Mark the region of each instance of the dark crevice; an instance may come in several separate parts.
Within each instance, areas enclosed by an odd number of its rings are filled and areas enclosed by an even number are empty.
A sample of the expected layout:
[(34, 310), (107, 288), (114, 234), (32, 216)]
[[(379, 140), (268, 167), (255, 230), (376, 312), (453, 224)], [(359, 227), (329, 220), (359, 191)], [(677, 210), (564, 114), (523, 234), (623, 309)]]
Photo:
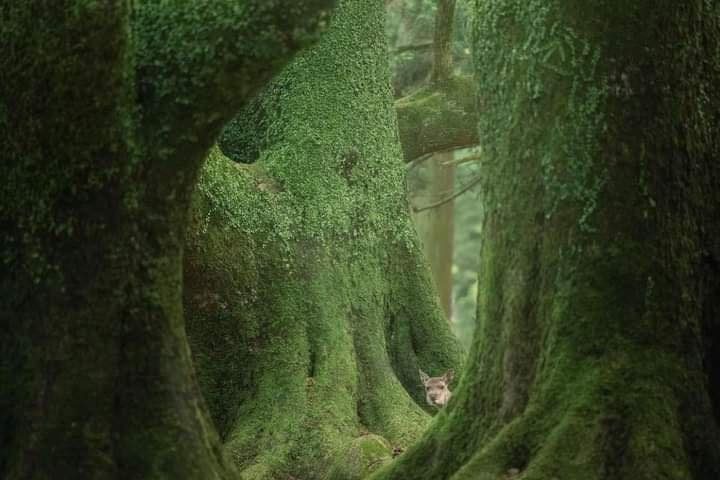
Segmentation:
[(510, 446), (510, 452), (504, 469), (509, 472), (514, 471), (520, 472), (526, 469), (531, 459), (531, 450), (527, 443), (523, 440)]
[(708, 253), (704, 255), (699, 266), (700, 280), (700, 300), (702, 304), (702, 367), (705, 377), (707, 397), (693, 396), (685, 399), (681, 407), (681, 413), (686, 419), (683, 428), (685, 450), (689, 458), (693, 478), (700, 480), (714, 480), (720, 477), (720, 306), (718, 302), (720, 298), (720, 265), (717, 258)]
[(603, 459), (600, 465), (599, 479), (606, 480), (612, 480), (621, 478), (625, 455), (630, 437), (630, 430), (626, 421), (621, 415), (615, 414), (609, 414), (600, 418), (600, 430), (598, 443), (603, 454)]
[(356, 403), (355, 401), (357, 419), (361, 425), (365, 426), (369, 425), (367, 413), (368, 405), (366, 392), (367, 384), (366, 373), (362, 362), (360, 358), (358, 344), (358, 336), (356, 333), (356, 321), (359, 317), (359, 314), (353, 306), (348, 310), (350, 333), (352, 340), (352, 354), (355, 361), (355, 365), (358, 373), (358, 382), (356, 394)]
[[(524, 282), (526, 286), (524, 290), (528, 293), (521, 310), (520, 317), (513, 322), (510, 334), (513, 339), (505, 352), (503, 360), (503, 397), (499, 415), (507, 423), (525, 410), (529, 399), (530, 388), (535, 378), (536, 365), (539, 357), (540, 345), (537, 320), (540, 288), (537, 284), (541, 281), (540, 272), (540, 257), (539, 244), (535, 244), (529, 258), (532, 263), (526, 274)], [(536, 220), (540, 226), (544, 222), (539, 216)]]
[(710, 255), (705, 255), (702, 265), (703, 271), (703, 315), (702, 324), (703, 328), (704, 350), (703, 367), (708, 379), (708, 390), (711, 400), (716, 424), (720, 423), (720, 308), (718, 304), (720, 297), (720, 266), (717, 259)]
[(285, 91), (281, 88), (266, 88), (261, 95), (248, 102), (246, 106), (224, 127), (218, 139), (217, 144), (224, 155), (236, 162), (246, 164), (255, 163), (260, 157), (262, 153), (266, 150), (277, 140), (271, 132), (271, 123), (273, 118), (281, 118), (283, 101), (281, 97)]
[(308, 376), (310, 378), (316, 377), (317, 371), (317, 349), (311, 344), (309, 355)]
[(361, 155), (358, 149), (354, 147), (351, 147), (341, 156), (339, 164), (340, 172), (350, 186), (354, 183), (352, 177), (353, 171), (355, 167), (361, 159)]

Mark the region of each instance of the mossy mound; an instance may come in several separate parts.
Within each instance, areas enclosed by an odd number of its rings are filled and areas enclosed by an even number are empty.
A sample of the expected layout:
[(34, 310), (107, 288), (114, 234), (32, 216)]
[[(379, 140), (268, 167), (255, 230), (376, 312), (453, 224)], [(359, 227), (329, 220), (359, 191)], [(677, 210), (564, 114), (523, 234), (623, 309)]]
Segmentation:
[(351, 445), (338, 459), (338, 460), (331, 469), (327, 479), (331, 480), (359, 480), (364, 478), (368, 475), (382, 466), (392, 461), (392, 447), (383, 437), (372, 434), (366, 434), (353, 441)]

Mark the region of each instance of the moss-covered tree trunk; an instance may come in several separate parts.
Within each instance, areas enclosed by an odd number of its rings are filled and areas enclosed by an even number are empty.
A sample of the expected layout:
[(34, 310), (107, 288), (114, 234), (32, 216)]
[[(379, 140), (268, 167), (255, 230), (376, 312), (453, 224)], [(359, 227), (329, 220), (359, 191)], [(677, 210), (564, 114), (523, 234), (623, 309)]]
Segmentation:
[(185, 262), (185, 305), (190, 339), (201, 383), (229, 453), (240, 466), (244, 478), (356, 478), (389, 460), (392, 447), (405, 448), (420, 435), (430, 418), (420, 405), (424, 404), (417, 368), (433, 373), (460, 365), (460, 351), (441, 313), (411, 222), (404, 193), (404, 172), (389, 81), (382, 0), (344, 0), (321, 42), (294, 60), (274, 82), (230, 126), (203, 171), (196, 194)]
[(423, 440), (375, 478), (414, 479), (639, 479), (708, 480), (720, 477), (720, 177), (720, 49), (719, 2), (598, 2), (510, 0), (478, 1), (475, 50), (481, 105), (479, 131), (485, 154), (485, 217), (479, 287), (478, 326), (467, 369), (455, 397)]
[(220, 444), (197, 386), (184, 329), (181, 298), (183, 237), (192, 190), (203, 160), (223, 125), (309, 38), (330, 2), (218, 1), (178, 2), (144, 1), (14, 1), (0, 1), (0, 177), (0, 256), (0, 477), (10, 479), (94, 479), (227, 478), (234, 470), (222, 455)]

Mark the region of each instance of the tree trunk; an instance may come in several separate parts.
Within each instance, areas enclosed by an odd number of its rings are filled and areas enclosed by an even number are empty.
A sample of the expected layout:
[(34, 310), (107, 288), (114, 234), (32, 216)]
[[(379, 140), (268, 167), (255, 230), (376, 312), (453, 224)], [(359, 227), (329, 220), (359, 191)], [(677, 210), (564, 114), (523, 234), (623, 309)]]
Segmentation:
[[(426, 217), (429, 227), (423, 243), (424, 250), (429, 261), (443, 310), (448, 321), (452, 320), (452, 274), (454, 243), (454, 202), (450, 201), (429, 211)], [(434, 87), (441, 88), (447, 85), (452, 75), (452, 36), (455, 0), (439, 0), (437, 9), (433, 45), (433, 65), (430, 81)], [(455, 164), (443, 164), (452, 160), (453, 156), (452, 152), (444, 152), (433, 155), (430, 178), (430, 191), (436, 201), (450, 195), (454, 192), (455, 179)]]
[(417, 368), (435, 374), (460, 365), (461, 352), (441, 312), (411, 224), (403, 186), (404, 171), (390, 89), (383, 4), (375, 0), (344, 0), (321, 42), (296, 60), (227, 129), (220, 144), (228, 156), (245, 164), (234, 163), (217, 149), (211, 154), (196, 192), (185, 262), (185, 305), (190, 339), (200, 382), (226, 446), (246, 478), (358, 478), (390, 459), (391, 447), (404, 448), (417, 439), (429, 421)]
[(193, 186), (203, 159), (223, 125), (310, 37), (330, 2), (248, 2), (240, 13), (234, 1), (198, 2), (168, 5), (163, 2), (92, 2), (63, 0), (25, 2), (1, 1), (0, 46), (0, 134), (1, 168), (0, 213), (2, 269), (0, 276), (0, 477), (12, 479), (74, 478), (187, 479), (229, 478), (235, 469), (224, 458), (196, 382), (183, 324), (181, 296), (183, 238)]
[(708, 480), (720, 477), (720, 242), (720, 139), (716, 133), (720, 118), (719, 12), (717, 2), (601, 2), (589, 10), (580, 2), (502, 0), (476, 3), (476, 61), (481, 102), (480, 137), (484, 142), (484, 221), (476, 335), (459, 391), (425, 437), (413, 448), (373, 478), (420, 479), (639, 479)]
[[(433, 208), (415, 213), (414, 220), (423, 246), (423, 250), (429, 264), (443, 310), (448, 321), (452, 319), (453, 265), (454, 241), (454, 201), (450, 201)], [(426, 202), (433, 202), (440, 201), (452, 195), (455, 187), (455, 164), (444, 164), (453, 160), (453, 153), (436, 153), (427, 163), (430, 170), (427, 189), (428, 195), (419, 195)], [(422, 200), (417, 200), (415, 208), (422, 207)]]
[(431, 84), (437, 88), (445, 87), (447, 82), (451, 77), (453, 73), (452, 39), (453, 25), (455, 13), (455, 6), (456, 0), (438, 0), (437, 10), (435, 20), (435, 26), (433, 46), (433, 66), (430, 77)]

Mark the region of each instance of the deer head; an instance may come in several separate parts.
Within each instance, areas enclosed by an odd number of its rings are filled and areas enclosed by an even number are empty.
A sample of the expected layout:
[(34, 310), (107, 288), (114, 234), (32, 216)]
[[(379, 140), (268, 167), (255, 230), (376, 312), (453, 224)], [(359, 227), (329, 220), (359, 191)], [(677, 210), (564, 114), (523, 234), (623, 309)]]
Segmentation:
[(426, 400), (428, 404), (437, 408), (441, 408), (445, 406), (450, 399), (452, 394), (448, 387), (453, 378), (454, 374), (453, 370), (449, 370), (439, 377), (431, 377), (421, 370), (419, 370), (421, 380), (425, 388)]

